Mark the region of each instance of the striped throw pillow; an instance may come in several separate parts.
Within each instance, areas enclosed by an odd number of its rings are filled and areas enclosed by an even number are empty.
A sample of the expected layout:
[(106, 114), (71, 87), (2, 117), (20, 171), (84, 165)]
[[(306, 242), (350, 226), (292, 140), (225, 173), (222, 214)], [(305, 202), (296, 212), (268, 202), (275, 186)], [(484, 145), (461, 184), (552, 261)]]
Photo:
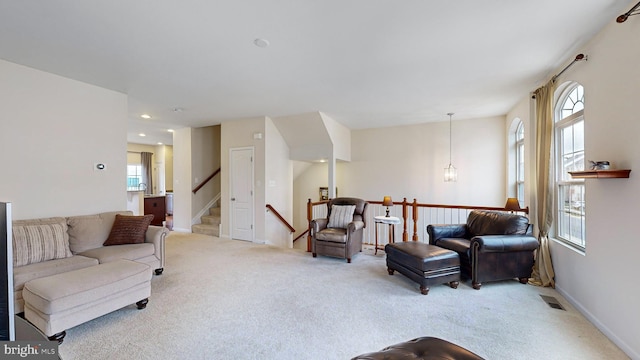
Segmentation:
[(13, 226), (13, 262), (14, 266), (22, 266), (49, 260), (65, 258), (72, 256), (69, 246), (69, 241), (66, 223), (48, 223), (50, 224), (22, 225)]
[(353, 216), (355, 209), (356, 205), (332, 205), (331, 212), (329, 219), (328, 228), (347, 228), (348, 224), (353, 221)]

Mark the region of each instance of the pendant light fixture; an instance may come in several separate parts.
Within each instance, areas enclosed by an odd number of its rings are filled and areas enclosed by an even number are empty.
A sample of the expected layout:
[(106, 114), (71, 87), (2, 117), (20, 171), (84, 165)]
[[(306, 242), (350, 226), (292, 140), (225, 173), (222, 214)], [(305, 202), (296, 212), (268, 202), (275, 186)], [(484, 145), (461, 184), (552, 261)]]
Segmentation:
[(454, 113), (446, 113), (449, 117), (449, 143), (450, 147), (449, 152), (449, 163), (448, 167), (445, 168), (444, 175), (444, 181), (447, 182), (456, 182), (457, 180), (457, 172), (456, 168), (452, 165), (451, 161), (452, 145), (452, 134), (451, 129), (452, 121), (452, 117)]

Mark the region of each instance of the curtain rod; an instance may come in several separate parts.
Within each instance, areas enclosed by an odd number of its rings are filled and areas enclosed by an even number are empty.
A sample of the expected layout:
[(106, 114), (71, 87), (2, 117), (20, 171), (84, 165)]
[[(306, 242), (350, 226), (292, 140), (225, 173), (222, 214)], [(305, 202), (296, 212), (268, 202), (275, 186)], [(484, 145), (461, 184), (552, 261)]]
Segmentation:
[(587, 61), (587, 56), (583, 54), (578, 54), (572, 62), (568, 64), (565, 68), (560, 71), (559, 73), (552, 77), (552, 81), (554, 81), (560, 76), (569, 68), (576, 62), (584, 60), (585, 61)]
[[(129, 151), (128, 149), (127, 153), (129, 153), (142, 154), (142, 152), (136, 151)], [(151, 154), (153, 154), (152, 152)]]
[(625, 22), (628, 18), (630, 16), (640, 14), (640, 10), (638, 10), (638, 7), (640, 7), (640, 2), (639, 2), (634, 6), (627, 12), (617, 17), (616, 21), (617, 23), (621, 23)]

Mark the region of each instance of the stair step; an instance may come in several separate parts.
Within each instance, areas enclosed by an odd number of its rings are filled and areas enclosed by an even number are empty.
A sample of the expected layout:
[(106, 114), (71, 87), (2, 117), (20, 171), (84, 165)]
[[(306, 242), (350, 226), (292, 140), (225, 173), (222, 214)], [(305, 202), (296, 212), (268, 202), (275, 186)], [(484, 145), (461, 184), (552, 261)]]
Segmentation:
[(201, 223), (204, 224), (217, 225), (221, 223), (221, 219), (219, 215), (205, 215), (201, 216)]
[(209, 209), (209, 214), (213, 216), (220, 216), (221, 214), (221, 208), (219, 207), (213, 207)]
[(205, 224), (196, 224), (192, 226), (192, 233), (207, 235), (212, 236), (219, 236), (219, 225)]

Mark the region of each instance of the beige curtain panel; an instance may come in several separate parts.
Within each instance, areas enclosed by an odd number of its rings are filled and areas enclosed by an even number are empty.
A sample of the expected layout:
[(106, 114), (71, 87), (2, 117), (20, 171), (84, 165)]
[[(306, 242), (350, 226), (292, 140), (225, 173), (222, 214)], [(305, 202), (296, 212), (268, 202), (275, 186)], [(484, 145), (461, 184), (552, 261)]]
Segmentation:
[(536, 223), (538, 227), (538, 238), (540, 246), (536, 253), (536, 257), (531, 282), (536, 285), (550, 287), (555, 287), (555, 275), (552, 263), (549, 245), (548, 233), (553, 221), (553, 187), (552, 168), (553, 134), (554, 123), (552, 106), (555, 87), (555, 83), (552, 79), (548, 84), (535, 91), (536, 105), (536, 149), (535, 180), (536, 178), (537, 204)]
[(141, 152), (142, 177), (142, 182), (146, 185), (145, 190), (145, 194), (153, 194), (152, 173), (152, 159), (153, 153), (147, 152)]

